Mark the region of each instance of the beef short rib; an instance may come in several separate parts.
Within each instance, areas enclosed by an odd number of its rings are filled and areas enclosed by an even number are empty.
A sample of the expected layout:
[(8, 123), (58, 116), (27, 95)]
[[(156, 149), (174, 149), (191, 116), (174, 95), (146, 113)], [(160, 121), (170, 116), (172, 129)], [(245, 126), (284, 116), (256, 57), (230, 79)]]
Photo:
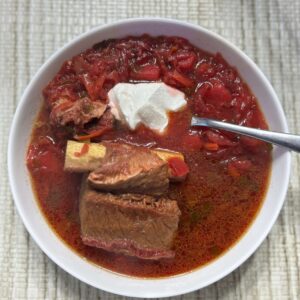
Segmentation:
[(174, 237), (177, 231), (180, 213), (177, 202), (164, 197), (157, 199), (151, 196), (136, 194), (127, 194), (117, 195), (109, 193), (102, 193), (97, 191), (85, 184), (81, 191), (80, 206), (81, 236), (84, 244), (114, 252), (137, 257), (143, 259), (150, 259), (155, 260), (174, 257), (174, 251), (172, 251), (172, 246)]
[(169, 185), (168, 164), (157, 155), (148, 149), (146, 148), (132, 145), (116, 143), (107, 143), (103, 142), (103, 145), (106, 146), (107, 152), (100, 165), (96, 170), (92, 171), (88, 177), (89, 183), (95, 188), (102, 191), (107, 191), (115, 193), (133, 193), (153, 195), (161, 195), (167, 191)]

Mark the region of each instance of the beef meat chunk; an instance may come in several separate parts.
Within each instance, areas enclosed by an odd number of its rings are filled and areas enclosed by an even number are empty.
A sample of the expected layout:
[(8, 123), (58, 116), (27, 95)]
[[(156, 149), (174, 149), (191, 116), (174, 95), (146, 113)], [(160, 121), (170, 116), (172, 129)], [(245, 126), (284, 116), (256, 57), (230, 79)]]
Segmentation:
[(87, 123), (94, 119), (99, 119), (104, 113), (106, 111), (107, 105), (101, 102), (97, 101), (92, 101), (86, 97), (76, 100), (78, 101), (73, 102), (69, 100), (65, 99), (60, 99), (52, 109), (50, 116), (50, 120), (51, 124), (55, 125), (64, 126), (68, 124), (73, 124), (78, 126), (82, 126)]
[(99, 167), (95, 170), (91, 172), (88, 178), (89, 183), (95, 188), (103, 191), (107, 191), (117, 193), (136, 193), (152, 195), (160, 195), (167, 191), (169, 183), (167, 162), (158, 157), (155, 153), (146, 148), (125, 144), (103, 142), (103, 145), (107, 147), (107, 152)]
[(178, 226), (179, 218), (181, 213), (177, 205), (177, 202), (164, 197), (157, 199), (151, 196), (136, 194), (127, 194), (117, 195), (109, 193), (102, 193), (93, 189), (86, 184), (81, 191), (80, 206), (81, 236), (84, 244), (114, 252), (137, 257), (143, 259), (149, 259), (156, 260), (164, 258), (171, 258), (175, 255), (172, 249), (173, 242)]

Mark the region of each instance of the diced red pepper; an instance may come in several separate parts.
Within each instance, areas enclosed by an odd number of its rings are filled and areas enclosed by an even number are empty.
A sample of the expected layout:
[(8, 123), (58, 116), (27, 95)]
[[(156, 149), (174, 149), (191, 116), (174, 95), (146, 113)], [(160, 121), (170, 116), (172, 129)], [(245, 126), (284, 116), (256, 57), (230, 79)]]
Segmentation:
[(173, 158), (168, 159), (169, 168), (170, 168), (172, 176), (177, 177), (184, 177), (189, 173), (189, 169), (186, 163), (182, 159), (175, 157), (171, 157)]

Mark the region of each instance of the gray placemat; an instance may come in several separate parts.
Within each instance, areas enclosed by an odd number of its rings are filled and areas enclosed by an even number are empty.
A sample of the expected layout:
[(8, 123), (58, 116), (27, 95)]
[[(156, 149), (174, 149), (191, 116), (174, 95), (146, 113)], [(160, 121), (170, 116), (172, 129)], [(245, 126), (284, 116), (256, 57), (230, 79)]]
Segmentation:
[[(201, 25), (222, 35), (244, 50), (263, 70), (274, 86), (281, 100), (288, 119), (291, 132), (300, 132), (300, 97), (299, 93), (300, 77), (300, 2), (293, 0), (274, 1), (268, 0), (193, 0), (189, 1), (179, 0), (112, 0), (72, 1), (56, 0), (50, 1), (0, 0), (0, 97), (1, 101), (0, 118), (0, 170), (1, 174), (0, 195), (0, 299), (116, 299), (120, 297), (97, 290), (77, 280), (58, 267), (40, 250), (27, 233), (14, 207), (8, 183), (6, 167), (6, 152), (9, 128), (16, 106), (25, 87), (44, 60), (58, 48), (80, 33), (97, 25), (129, 17), (158, 16), (184, 20)], [(300, 170), (299, 156), (293, 155), (292, 177), (286, 203), (271, 233), (256, 253), (237, 270), (219, 282), (199, 291), (181, 297), (187, 299), (299, 299), (300, 291)]]

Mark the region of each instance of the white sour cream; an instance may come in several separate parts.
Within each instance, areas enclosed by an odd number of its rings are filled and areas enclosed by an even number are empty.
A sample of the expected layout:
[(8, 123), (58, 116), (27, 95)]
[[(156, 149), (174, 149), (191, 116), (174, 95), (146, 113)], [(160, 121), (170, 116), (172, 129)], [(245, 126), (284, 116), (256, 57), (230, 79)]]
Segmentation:
[(128, 125), (133, 131), (139, 124), (143, 124), (149, 128), (158, 131), (161, 133), (165, 130), (168, 125), (169, 120), (168, 115), (168, 111), (176, 112), (186, 106), (186, 101), (182, 92), (163, 83), (140, 83), (136, 84), (126, 83), (119, 83), (108, 92), (109, 104), (111, 111), (115, 118)]

